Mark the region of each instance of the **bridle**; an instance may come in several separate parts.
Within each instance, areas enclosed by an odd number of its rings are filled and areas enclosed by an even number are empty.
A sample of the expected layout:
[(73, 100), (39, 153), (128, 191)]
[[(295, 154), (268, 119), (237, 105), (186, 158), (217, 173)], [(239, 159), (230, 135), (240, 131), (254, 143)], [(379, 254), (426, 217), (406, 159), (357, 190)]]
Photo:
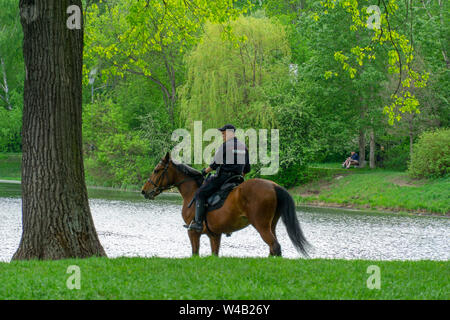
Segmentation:
[(168, 185), (164, 187), (159, 186), (160, 183), (163, 179), (167, 173), (170, 162), (167, 162), (164, 167), (163, 171), (155, 182), (151, 179), (151, 177), (146, 181), (150, 183), (154, 186), (154, 187), (152, 191), (150, 193), (151, 196), (156, 196), (160, 194), (162, 192), (166, 190), (170, 189), (174, 187), (178, 187), (179, 186), (185, 182), (190, 180), (194, 180), (194, 178), (190, 177), (188, 177), (178, 182)]

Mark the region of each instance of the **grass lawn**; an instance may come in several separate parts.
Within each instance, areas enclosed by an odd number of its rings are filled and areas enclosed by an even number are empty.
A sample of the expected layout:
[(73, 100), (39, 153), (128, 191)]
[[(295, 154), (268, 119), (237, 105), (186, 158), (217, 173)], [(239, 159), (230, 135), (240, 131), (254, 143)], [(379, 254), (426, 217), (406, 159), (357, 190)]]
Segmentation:
[(7, 180), (21, 180), (21, 161), (22, 153), (0, 153), (0, 179)]
[(313, 168), (330, 169), (343, 169), (342, 167), (342, 163), (334, 162), (336, 163), (313, 163), (309, 166)]
[(407, 173), (402, 172), (388, 171), (380, 169), (371, 170), (365, 169), (350, 169), (345, 172), (332, 175), (295, 188), (290, 190), (298, 204), (313, 204), (324, 205), (329, 204), (353, 207), (361, 209), (367, 208), (392, 211), (421, 212), (445, 214), (450, 214), (450, 178), (444, 178), (433, 180), (414, 180), (408, 177)]
[[(98, 258), (52, 261), (24, 261), (8, 263), (0, 263), (0, 299), (450, 299), (450, 263), (441, 261), (378, 261), (313, 259), (251, 258), (198, 257), (181, 259), (155, 258), (118, 258), (114, 259)], [(81, 290), (69, 290), (65, 284), (72, 273), (66, 273), (69, 265), (78, 265), (81, 273)], [(372, 275), (367, 273), (367, 269), (371, 264), (380, 267), (380, 289), (368, 289), (367, 280)]]

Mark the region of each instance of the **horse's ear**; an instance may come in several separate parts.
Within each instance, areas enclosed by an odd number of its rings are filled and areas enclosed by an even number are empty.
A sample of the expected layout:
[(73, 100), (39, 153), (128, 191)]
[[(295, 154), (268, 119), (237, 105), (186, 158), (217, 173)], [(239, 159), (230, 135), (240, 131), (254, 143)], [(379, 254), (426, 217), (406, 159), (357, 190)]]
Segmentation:
[(170, 159), (170, 154), (171, 153), (167, 152), (164, 158), (164, 162), (168, 163), (169, 162), (171, 158)]

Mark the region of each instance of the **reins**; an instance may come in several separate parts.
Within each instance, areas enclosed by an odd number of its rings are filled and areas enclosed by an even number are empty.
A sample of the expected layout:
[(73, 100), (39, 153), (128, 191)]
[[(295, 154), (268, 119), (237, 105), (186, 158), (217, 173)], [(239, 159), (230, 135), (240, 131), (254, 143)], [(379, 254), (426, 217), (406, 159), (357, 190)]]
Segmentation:
[(192, 177), (188, 177), (180, 181), (170, 185), (168, 185), (164, 187), (159, 186), (159, 184), (162, 180), (166, 174), (168, 169), (169, 163), (166, 163), (162, 173), (158, 178), (156, 182), (153, 182), (150, 177), (147, 181), (151, 183), (155, 188), (153, 191), (155, 191), (155, 190), (160, 193), (163, 191), (170, 189), (174, 187), (177, 187), (186, 182), (190, 180), (194, 180), (194, 178)]
[[(153, 182), (150, 177), (147, 181), (151, 183), (155, 188), (152, 192), (156, 191), (160, 193), (171, 188), (180, 186), (182, 184), (187, 181), (191, 180), (195, 180), (195, 178), (193, 177), (188, 177), (180, 181), (170, 185), (163, 187), (159, 186), (158, 184), (162, 181), (164, 177), (167, 173), (169, 162), (165, 164), (162, 174), (158, 177), (157, 182)], [(207, 218), (205, 214), (205, 222), (206, 228), (210, 234), (218, 236), (218, 234), (215, 233), (211, 231), (208, 225)], [(191, 201), (188, 207), (190, 207), (195, 200), (195, 195), (194, 197)], [(178, 172), (178, 169), (175, 165), (175, 167)]]

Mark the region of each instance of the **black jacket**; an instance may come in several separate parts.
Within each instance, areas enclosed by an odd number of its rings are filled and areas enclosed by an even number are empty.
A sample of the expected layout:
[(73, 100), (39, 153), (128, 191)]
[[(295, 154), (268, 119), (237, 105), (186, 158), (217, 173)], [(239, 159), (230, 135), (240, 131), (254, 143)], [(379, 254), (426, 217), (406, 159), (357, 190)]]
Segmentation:
[(249, 172), (251, 168), (250, 166), (248, 150), (245, 145), (235, 137), (232, 139), (230, 139), (223, 143), (216, 153), (214, 157), (213, 162), (209, 165), (213, 170), (217, 170), (218, 174), (223, 173), (245, 174)]

